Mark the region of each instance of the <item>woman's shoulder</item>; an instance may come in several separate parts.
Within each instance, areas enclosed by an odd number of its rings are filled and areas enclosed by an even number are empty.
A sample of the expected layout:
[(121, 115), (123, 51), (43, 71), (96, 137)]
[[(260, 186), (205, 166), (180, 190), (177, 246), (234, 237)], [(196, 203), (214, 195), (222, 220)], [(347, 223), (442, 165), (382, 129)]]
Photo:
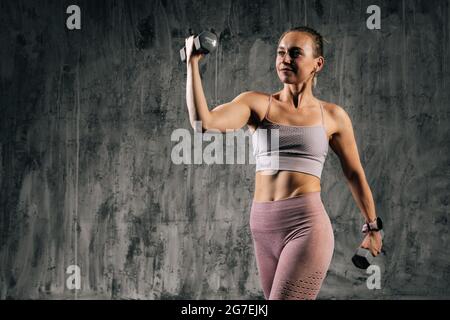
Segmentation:
[(269, 102), (270, 95), (271, 94), (258, 91), (248, 90), (250, 91), (245, 91), (240, 93), (238, 96), (240, 99), (244, 99), (248, 104), (253, 112), (260, 113), (266, 108)]
[(320, 100), (319, 100), (322, 105), (323, 105), (324, 109), (330, 116), (337, 117), (339, 116), (347, 113), (345, 109), (345, 108), (340, 105), (331, 102)]
[(330, 102), (320, 100), (324, 108), (324, 115), (326, 123), (328, 123), (328, 128), (329, 126), (332, 130), (336, 130), (341, 126), (340, 124), (348, 122), (350, 118), (347, 112), (343, 106)]
[(240, 94), (250, 98), (256, 101), (263, 99), (264, 101), (264, 99), (268, 100), (271, 94), (259, 91), (251, 90), (247, 91), (245, 91)]
[(332, 102), (321, 100), (319, 99), (320, 102), (323, 106), (328, 112), (334, 112), (338, 111), (339, 108), (344, 109), (341, 106)]

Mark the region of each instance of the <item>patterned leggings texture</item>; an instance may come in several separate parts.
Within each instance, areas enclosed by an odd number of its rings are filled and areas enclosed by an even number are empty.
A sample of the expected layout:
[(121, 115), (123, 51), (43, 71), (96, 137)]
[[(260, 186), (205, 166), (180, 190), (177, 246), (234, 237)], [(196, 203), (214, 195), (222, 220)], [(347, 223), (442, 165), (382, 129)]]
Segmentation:
[(316, 299), (331, 262), (334, 249), (334, 236), (330, 220), (321, 200), (320, 191), (304, 194), (286, 199), (274, 201), (260, 202), (252, 201), (250, 217), (250, 228), (252, 236), (259, 275), (265, 298), (271, 300), (293, 300)]

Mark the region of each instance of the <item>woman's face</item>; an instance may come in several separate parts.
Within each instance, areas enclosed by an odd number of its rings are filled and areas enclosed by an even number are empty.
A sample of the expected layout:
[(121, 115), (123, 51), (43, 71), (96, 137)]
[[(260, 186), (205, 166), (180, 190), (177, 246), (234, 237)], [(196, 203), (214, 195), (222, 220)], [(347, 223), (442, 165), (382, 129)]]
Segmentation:
[[(289, 32), (281, 40), (277, 49), (276, 67), (279, 78), (284, 83), (295, 84), (305, 81), (310, 77), (312, 80), (314, 70), (316, 66), (319, 66), (318, 59), (314, 57), (314, 43), (312, 37), (304, 32)], [(290, 69), (288, 70), (282, 70), (284, 69)]]

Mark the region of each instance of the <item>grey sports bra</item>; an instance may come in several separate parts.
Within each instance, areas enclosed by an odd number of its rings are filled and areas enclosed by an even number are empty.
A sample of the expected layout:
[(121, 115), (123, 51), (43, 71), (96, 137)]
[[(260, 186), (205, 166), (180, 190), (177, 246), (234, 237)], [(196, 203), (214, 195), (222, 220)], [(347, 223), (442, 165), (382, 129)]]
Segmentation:
[(296, 171), (310, 174), (316, 176), (320, 179), (323, 167), (328, 151), (328, 139), (324, 123), (322, 103), (321, 106), (322, 125), (314, 126), (302, 126), (286, 125), (272, 122), (267, 117), (270, 107), (272, 96), (271, 94), (269, 101), (269, 105), (262, 121), (252, 135), (253, 152), (256, 162), (256, 171), (271, 170), (281, 170)]

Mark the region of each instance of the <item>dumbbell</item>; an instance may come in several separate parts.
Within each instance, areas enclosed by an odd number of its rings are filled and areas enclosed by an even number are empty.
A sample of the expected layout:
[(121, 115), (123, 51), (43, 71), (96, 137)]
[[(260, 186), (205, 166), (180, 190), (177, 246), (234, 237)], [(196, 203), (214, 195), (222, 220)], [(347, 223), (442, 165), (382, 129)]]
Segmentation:
[[(372, 254), (369, 249), (367, 249), (359, 247), (357, 250), (356, 254), (352, 257), (352, 261), (355, 266), (362, 269), (367, 269), (372, 263), (375, 257)], [(381, 236), (382, 240), (384, 236), (384, 234), (383, 230), (380, 230)]]
[[(209, 31), (203, 31), (198, 35), (194, 37), (194, 48), (195, 46), (194, 52), (196, 52), (206, 54), (213, 52), (216, 48), (218, 43), (217, 38), (217, 36), (213, 33)], [(182, 62), (186, 62), (186, 47), (184, 46), (180, 51), (180, 57)]]

